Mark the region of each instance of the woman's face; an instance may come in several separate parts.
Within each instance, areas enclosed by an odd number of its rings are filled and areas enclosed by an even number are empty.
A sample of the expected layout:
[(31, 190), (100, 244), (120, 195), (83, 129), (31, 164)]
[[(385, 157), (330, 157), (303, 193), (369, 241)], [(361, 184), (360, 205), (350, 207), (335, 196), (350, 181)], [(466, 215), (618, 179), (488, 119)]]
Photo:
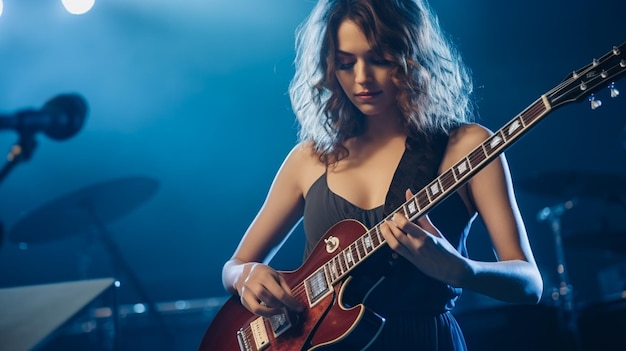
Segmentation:
[(390, 62), (373, 51), (366, 37), (358, 25), (350, 20), (344, 20), (338, 28), (337, 37), (336, 68), (336, 77), (345, 94), (360, 111), (367, 116), (379, 116), (390, 113), (394, 114), (398, 112), (396, 101), (397, 88), (393, 82), (391, 76), (393, 66)]

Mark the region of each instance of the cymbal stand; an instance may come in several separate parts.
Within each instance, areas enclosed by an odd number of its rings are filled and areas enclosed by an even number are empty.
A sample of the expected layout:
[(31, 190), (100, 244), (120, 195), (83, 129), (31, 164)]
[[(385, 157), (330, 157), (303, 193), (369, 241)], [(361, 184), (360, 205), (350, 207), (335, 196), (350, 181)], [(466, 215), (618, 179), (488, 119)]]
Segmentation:
[[(115, 274), (117, 277), (119, 269), (125, 274), (147, 307), (146, 312), (154, 317), (154, 321), (156, 321), (162, 332), (161, 335), (166, 346), (165, 349), (174, 350), (174, 339), (172, 333), (168, 328), (162, 316), (157, 309), (156, 305), (141, 285), (138, 278), (130, 268), (110, 234), (106, 226), (97, 214), (93, 204), (85, 200), (84, 206), (93, 220), (98, 237), (111, 257), (115, 268)], [(118, 316), (115, 316), (115, 320), (117, 321)], [(117, 331), (113, 334), (119, 335)]]
[(554, 289), (551, 295), (552, 299), (556, 304), (558, 308), (562, 331), (574, 344), (574, 350), (580, 350), (580, 342), (578, 339), (576, 310), (574, 306), (574, 302), (573, 289), (569, 279), (565, 255), (563, 247), (561, 217), (565, 212), (573, 207), (577, 201), (575, 198), (571, 200), (542, 209), (537, 215), (537, 221), (548, 221), (555, 241), (555, 245), (557, 264), (557, 271), (559, 279), (559, 283), (558, 288)]

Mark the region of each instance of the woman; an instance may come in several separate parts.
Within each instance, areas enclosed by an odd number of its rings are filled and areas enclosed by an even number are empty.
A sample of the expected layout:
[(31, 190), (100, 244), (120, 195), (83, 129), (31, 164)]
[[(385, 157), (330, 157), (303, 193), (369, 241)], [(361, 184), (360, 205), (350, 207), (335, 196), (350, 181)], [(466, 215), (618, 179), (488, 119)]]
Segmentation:
[[(274, 180), (265, 202), (243, 237), (231, 260), (223, 266), (223, 284), (229, 292), (239, 295), (243, 306), (253, 313), (268, 317), (287, 309), (297, 312), (305, 309), (281, 274), (262, 262), (302, 218), (306, 237), (305, 259), (309, 257), (317, 242), (336, 222), (354, 218), (368, 228), (380, 224), (380, 233), (390, 248), (356, 268), (354, 277), (343, 292), (343, 303), (347, 305), (362, 303), (386, 320), (381, 332), (368, 346), (368, 350), (399, 349), (439, 350), (462, 350), (466, 349), (463, 334), (450, 312), (463, 287), (505, 301), (520, 303), (537, 303), (542, 294), (542, 283), (516, 202), (505, 157), (501, 155), (479, 172), (444, 201), (414, 223), (394, 210), (436, 176), (447, 170), (490, 136), (490, 130), (471, 122), (470, 100), (471, 80), (458, 54), (443, 35), (436, 18), (423, 0), (320, 0), (297, 32), (296, 72), (290, 86), (290, 97), (300, 125), (300, 141), (285, 159)], [(488, 231), (498, 258), (498, 262), (481, 262), (468, 258), (465, 242), (471, 223), (479, 214)]]

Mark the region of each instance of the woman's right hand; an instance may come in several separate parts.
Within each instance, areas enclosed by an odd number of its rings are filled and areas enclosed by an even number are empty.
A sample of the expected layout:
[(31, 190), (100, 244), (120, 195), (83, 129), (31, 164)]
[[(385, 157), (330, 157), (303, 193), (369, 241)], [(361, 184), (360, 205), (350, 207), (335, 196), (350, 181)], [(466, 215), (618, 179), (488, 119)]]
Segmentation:
[(233, 286), (236, 290), (243, 306), (253, 313), (266, 317), (278, 314), (283, 313), (285, 308), (291, 311), (302, 312), (304, 308), (301, 304), (292, 294), (291, 290), (280, 273), (265, 264), (253, 262), (254, 263), (244, 263), (240, 274)]

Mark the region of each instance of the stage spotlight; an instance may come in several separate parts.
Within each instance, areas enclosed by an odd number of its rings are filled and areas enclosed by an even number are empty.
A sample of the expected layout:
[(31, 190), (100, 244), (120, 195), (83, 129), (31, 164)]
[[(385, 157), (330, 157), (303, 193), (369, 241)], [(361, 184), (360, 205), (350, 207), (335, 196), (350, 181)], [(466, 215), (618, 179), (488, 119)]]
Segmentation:
[(65, 8), (69, 13), (77, 15), (81, 15), (89, 11), (93, 6), (96, 0), (61, 0)]
[(3, 9), (3, 2), (4, 1), (0, 0), (0, 16), (2, 15)]

